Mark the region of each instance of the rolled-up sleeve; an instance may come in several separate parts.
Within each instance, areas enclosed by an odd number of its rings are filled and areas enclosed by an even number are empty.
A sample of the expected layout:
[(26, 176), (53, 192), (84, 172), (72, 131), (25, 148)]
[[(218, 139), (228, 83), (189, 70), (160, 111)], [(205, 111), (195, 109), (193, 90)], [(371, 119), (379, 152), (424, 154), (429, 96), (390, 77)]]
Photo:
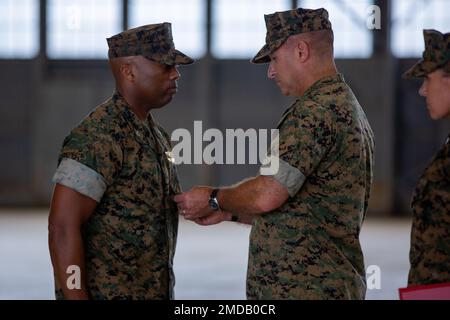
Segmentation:
[[(292, 198), (298, 192), (305, 182), (306, 178), (300, 171), (300, 170), (292, 166), (288, 163), (281, 159), (278, 159), (278, 170), (276, 174), (270, 176), (276, 180), (287, 189), (288, 193)], [(262, 169), (266, 166), (264, 164), (260, 169), (260, 175), (264, 175), (269, 176), (267, 173), (266, 175)]]
[(70, 188), (99, 202), (109, 187), (113, 184), (122, 164), (123, 154), (119, 144), (113, 139), (113, 135), (107, 131), (102, 131), (93, 123), (88, 123), (74, 129), (64, 140), (63, 145), (58, 160), (58, 166), (52, 181)]
[(101, 199), (107, 187), (103, 177), (95, 171), (87, 166), (70, 158), (63, 158), (60, 163), (53, 177), (52, 182), (60, 184), (72, 189), (99, 202)]
[(278, 126), (279, 134), (278, 171), (271, 174), (263, 174), (262, 170), (266, 166), (263, 164), (260, 168), (260, 175), (271, 176), (286, 188), (291, 197), (295, 196), (300, 190), (308, 178), (317, 168), (330, 149), (334, 142), (334, 137), (333, 120), (329, 110), (313, 102), (301, 102), (296, 104), (291, 111)]

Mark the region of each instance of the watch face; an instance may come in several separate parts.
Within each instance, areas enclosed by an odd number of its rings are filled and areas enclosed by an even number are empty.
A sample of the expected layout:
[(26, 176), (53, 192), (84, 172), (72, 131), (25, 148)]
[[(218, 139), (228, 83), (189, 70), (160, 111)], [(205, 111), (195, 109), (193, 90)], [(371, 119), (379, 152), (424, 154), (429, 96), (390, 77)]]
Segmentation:
[(209, 202), (210, 209), (211, 208), (214, 210), (218, 210), (219, 208), (219, 206), (217, 202), (212, 199), (210, 199)]

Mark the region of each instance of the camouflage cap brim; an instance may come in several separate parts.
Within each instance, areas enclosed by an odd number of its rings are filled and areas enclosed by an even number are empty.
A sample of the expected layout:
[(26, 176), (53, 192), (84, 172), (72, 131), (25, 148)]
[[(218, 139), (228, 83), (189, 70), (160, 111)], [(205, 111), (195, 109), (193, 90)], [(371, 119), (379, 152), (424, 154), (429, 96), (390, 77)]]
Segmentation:
[(405, 79), (409, 79), (424, 78), (429, 74), (437, 70), (442, 68), (445, 72), (450, 73), (450, 63), (445, 64), (447, 65), (443, 65), (430, 61), (424, 61), (423, 59), (418, 62), (412, 67), (404, 73), (402, 77)]
[(187, 65), (191, 64), (195, 62), (195, 60), (181, 52), (177, 50), (174, 50), (175, 54), (175, 59), (174, 64), (177, 65)]
[(287, 39), (288, 38), (284, 39), (280, 39), (271, 43), (270, 46), (266, 44), (263, 47), (255, 56), (251, 61), (251, 63), (258, 64), (269, 63), (271, 60), (269, 55), (275, 52), (278, 48), (282, 46), (283, 44)]
[(170, 49), (169, 52), (162, 54), (157, 53), (149, 55), (143, 55), (147, 58), (153, 61), (163, 64), (171, 66), (174, 65), (187, 65), (192, 64), (195, 60), (191, 58), (183, 53), (175, 49)]
[(433, 70), (437, 69), (437, 65), (434, 69), (431, 62), (427, 62), (422, 59), (418, 62), (412, 67), (404, 73), (402, 77), (405, 79), (409, 79), (422, 78), (426, 77), (429, 72), (430, 74), (429, 70)]
[(257, 53), (253, 59), (251, 59), (251, 63), (258, 64), (266, 63), (270, 62), (270, 56), (269, 58), (270, 51), (268, 45), (264, 45), (262, 49)]

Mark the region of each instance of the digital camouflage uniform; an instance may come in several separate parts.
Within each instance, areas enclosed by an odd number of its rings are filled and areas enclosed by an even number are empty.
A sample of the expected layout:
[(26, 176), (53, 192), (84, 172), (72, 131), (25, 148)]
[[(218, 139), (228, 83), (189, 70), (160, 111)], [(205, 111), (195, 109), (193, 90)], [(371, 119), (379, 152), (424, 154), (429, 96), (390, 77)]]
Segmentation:
[[(251, 299), (364, 299), (366, 289), (363, 256), (359, 240), (359, 235), (367, 208), (373, 176), (374, 137), (364, 112), (340, 73), (318, 80), (285, 113), (279, 123), (279, 172), (272, 176), (288, 189), (290, 197), (280, 208), (255, 218), (251, 231), (248, 273), (247, 278), (247, 296)], [(271, 35), (276, 33), (286, 35), (325, 29), (332, 29), (325, 9), (313, 10), (297, 10), (266, 16), (268, 35), (266, 48), (271, 48)], [(275, 51), (277, 46), (267, 51), (261, 50), (253, 61), (257, 63), (267, 61), (267, 54)], [(296, 33), (284, 32), (285, 28)], [(302, 26), (291, 26), (298, 23)]]
[[(97, 201), (98, 205), (88, 221), (84, 226), (82, 232), (85, 249), (85, 260), (87, 288), (92, 299), (173, 299), (174, 276), (172, 266), (176, 242), (178, 221), (177, 207), (170, 197), (181, 191), (171, 155), (170, 138), (149, 114), (146, 121), (142, 121), (135, 115), (126, 100), (116, 91), (111, 98), (96, 108), (65, 138), (59, 157), (59, 166), (52, 181), (73, 189)], [(168, 64), (191, 63), (192, 59), (175, 53), (169, 23), (135, 28), (108, 39), (111, 58), (134, 55), (143, 55), (153, 60)], [(60, 284), (56, 283), (56, 298), (63, 299)], [(165, 56), (164, 52), (170, 52), (169, 57)], [(154, 41), (158, 39), (157, 46)]]
[[(439, 152), (433, 158), (417, 184), (412, 201), (413, 221), (411, 237), (410, 262), (411, 266), (408, 282), (409, 286), (450, 282), (450, 146), (449, 137)], [(422, 60), (405, 73), (404, 78), (421, 78), (440, 68), (450, 72), (450, 33), (444, 34), (434, 30), (424, 30), (425, 48)]]

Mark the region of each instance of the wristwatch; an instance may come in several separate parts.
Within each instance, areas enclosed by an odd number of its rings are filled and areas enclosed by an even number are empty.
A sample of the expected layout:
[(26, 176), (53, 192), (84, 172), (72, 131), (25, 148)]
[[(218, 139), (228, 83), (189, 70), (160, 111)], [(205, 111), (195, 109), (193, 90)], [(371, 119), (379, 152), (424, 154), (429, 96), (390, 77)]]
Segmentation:
[(219, 191), (219, 189), (215, 189), (211, 192), (209, 200), (209, 206), (212, 210), (216, 211), (220, 210), (220, 207), (217, 199), (217, 195)]

